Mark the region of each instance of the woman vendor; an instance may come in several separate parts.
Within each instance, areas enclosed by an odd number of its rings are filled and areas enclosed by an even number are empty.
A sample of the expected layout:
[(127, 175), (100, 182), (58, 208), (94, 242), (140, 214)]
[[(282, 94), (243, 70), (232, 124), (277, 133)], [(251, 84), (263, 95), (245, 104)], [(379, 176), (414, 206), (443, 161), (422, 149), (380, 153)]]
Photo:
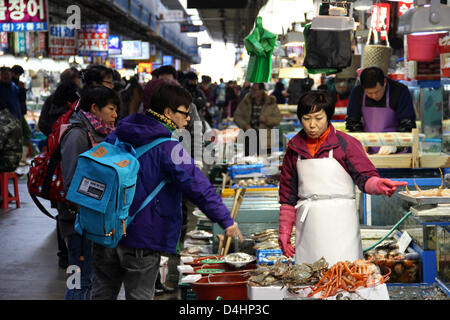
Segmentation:
[[(335, 130), (330, 121), (334, 113), (334, 106), (332, 96), (327, 91), (310, 91), (300, 98), (297, 109), (297, 115), (303, 126), (302, 130), (289, 141), (281, 170), (280, 191), (279, 243), (284, 255), (290, 257), (295, 254), (296, 263), (312, 263), (323, 257), (331, 264), (341, 261), (354, 261), (363, 257), (359, 225), (359, 216), (356, 209), (355, 192), (355, 184), (363, 191), (370, 194), (392, 196), (398, 187), (408, 183), (381, 178), (358, 140), (342, 132)], [(296, 226), (295, 249), (290, 241), (292, 229), (294, 222)]]

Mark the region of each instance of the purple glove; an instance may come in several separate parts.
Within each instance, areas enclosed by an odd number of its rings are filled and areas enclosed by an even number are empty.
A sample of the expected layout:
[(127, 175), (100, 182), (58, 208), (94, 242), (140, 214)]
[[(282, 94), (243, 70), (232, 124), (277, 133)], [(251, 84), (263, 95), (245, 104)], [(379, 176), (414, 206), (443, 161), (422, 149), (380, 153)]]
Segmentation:
[(296, 215), (296, 210), (293, 206), (286, 204), (282, 204), (280, 208), (279, 225), (279, 237), (278, 242), (282, 250), (284, 255), (288, 257), (293, 257), (294, 253), (295, 253), (295, 249), (292, 245), (290, 240), (291, 236), (292, 228), (294, 224)]
[(408, 184), (407, 182), (393, 181), (389, 179), (376, 177), (375, 176), (368, 179), (365, 185), (365, 192), (370, 194), (379, 195), (385, 195), (389, 197), (391, 197), (395, 192), (398, 186), (403, 186)]

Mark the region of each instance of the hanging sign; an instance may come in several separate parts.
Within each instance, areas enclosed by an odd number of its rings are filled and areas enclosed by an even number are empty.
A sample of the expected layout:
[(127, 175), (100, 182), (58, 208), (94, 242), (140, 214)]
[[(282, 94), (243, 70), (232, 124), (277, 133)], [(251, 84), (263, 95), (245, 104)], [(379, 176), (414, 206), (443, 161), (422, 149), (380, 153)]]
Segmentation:
[(411, 8), (413, 8), (413, 2), (398, 1), (398, 17), (400, 17), (402, 15)]
[(76, 30), (69, 28), (65, 25), (50, 25), (49, 32), (49, 55), (53, 57), (64, 56), (73, 56), (77, 55), (77, 45)]
[(121, 39), (119, 35), (109, 35), (109, 40), (108, 51), (109, 55), (120, 55), (121, 53)]
[(7, 47), (8, 43), (8, 34), (5, 32), (0, 32), (0, 41), (1, 49), (3, 49)]
[(25, 32), (16, 32), (15, 35), (15, 44), (14, 42), (15, 48), (15, 53), (25, 53), (26, 51), (26, 41)]
[(163, 56), (163, 65), (172, 65), (173, 63), (173, 56)]
[(372, 13), (371, 26), (372, 30), (377, 31), (380, 35), (380, 41), (387, 41), (389, 29), (390, 19), (390, 4), (386, 3), (375, 3), (372, 7)]
[(143, 72), (147, 73), (151, 73), (152, 71), (152, 69), (153, 63), (149, 62), (138, 63), (138, 73), (143, 73)]
[(203, 26), (198, 25), (184, 24), (180, 24), (180, 32), (184, 33), (191, 32), (200, 32), (205, 30), (207, 29)]
[(78, 32), (78, 54), (81, 56), (104, 56), (108, 55), (108, 31), (109, 29), (108, 24), (86, 24), (81, 26), (81, 28)]
[(48, 29), (47, 16), (48, 8), (46, 0), (0, 0), (0, 31), (7, 32), (34, 31), (47, 31)]

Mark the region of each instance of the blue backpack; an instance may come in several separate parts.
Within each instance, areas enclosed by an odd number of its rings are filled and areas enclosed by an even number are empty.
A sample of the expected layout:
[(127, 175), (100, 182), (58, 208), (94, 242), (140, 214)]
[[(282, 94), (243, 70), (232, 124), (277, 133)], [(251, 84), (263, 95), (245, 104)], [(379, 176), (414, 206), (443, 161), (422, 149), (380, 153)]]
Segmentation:
[(171, 138), (159, 138), (150, 143), (135, 149), (127, 143), (121, 142), (117, 139), (114, 144), (104, 142), (79, 155), (76, 169), (67, 194), (66, 199), (79, 205), (80, 209), (76, 216), (75, 227), (76, 232), (98, 244), (110, 248), (114, 248), (126, 233), (126, 228), (134, 218), (158, 193), (168, 181), (164, 180), (158, 185), (144, 201), (134, 215), (130, 217), (128, 213), (134, 197), (138, 172), (140, 167), (138, 158), (160, 143), (171, 140), (178, 141)]

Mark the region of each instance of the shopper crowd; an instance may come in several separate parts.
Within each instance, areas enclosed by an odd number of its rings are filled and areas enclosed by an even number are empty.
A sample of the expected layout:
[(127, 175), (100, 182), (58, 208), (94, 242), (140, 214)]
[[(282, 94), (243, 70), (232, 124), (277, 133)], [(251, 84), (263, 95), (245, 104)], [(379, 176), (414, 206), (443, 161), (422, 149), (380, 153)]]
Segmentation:
[[(114, 143), (116, 138), (136, 148), (161, 137), (170, 137), (176, 129), (187, 129), (193, 138), (195, 125), (201, 124), (202, 133), (211, 128), (223, 129), (232, 122), (244, 131), (254, 129), (259, 139), (259, 130), (273, 128), (279, 125), (282, 119), (278, 104), (301, 104), (314, 84), (311, 78), (290, 80), (289, 87), (281, 78), (270, 91), (266, 84), (245, 82), (241, 85), (233, 80), (213, 82), (210, 76), (204, 74), (200, 80), (195, 72), (182, 72), (169, 65), (154, 70), (150, 81), (141, 84), (138, 75), (125, 79), (115, 70), (102, 65), (91, 65), (82, 70), (72, 67), (61, 73), (59, 82), (54, 92), (50, 92), (43, 105), (36, 128), (47, 137), (51, 136), (60, 117), (75, 109), (69, 120), (70, 126), (60, 140), (62, 181), (67, 192), (76, 168), (78, 155), (104, 141)], [(169, 179), (170, 183), (162, 191), (133, 221), (127, 229), (127, 236), (113, 249), (106, 248), (85, 239), (73, 229), (78, 206), (69, 202), (51, 202), (52, 207), (57, 209), (57, 222), (58, 262), (60, 267), (78, 266), (81, 271), (81, 288), (66, 287), (66, 299), (116, 299), (122, 285), (127, 299), (153, 299), (155, 293), (172, 290), (160, 282), (159, 271), (161, 253), (177, 256), (187, 228), (188, 207), (194, 205), (225, 230), (227, 236), (242, 236), (238, 227), (213, 186), (206, 177), (202, 162), (195, 152), (203, 149), (193, 144), (190, 149), (183, 145), (193, 161), (180, 164), (173, 162), (171, 155), (178, 142), (170, 141), (157, 146), (139, 158), (140, 166), (135, 195), (130, 210), (130, 216), (137, 210), (143, 200), (162, 179)], [(0, 67), (0, 172), (14, 171), (28, 154), (32, 133), (25, 118), (27, 90), (19, 79), (24, 70), (21, 66)], [(352, 91), (351, 82), (340, 80), (328, 86), (324, 81), (319, 87), (323, 95), (313, 95), (311, 99), (319, 97), (327, 102), (322, 111), (312, 104), (306, 113), (299, 115), (299, 119), (312, 132), (316, 132), (306, 125), (310, 113), (321, 111), (323, 142), (340, 137), (329, 124), (334, 114), (335, 106), (346, 106), (350, 97), (351, 106), (361, 103), (352, 100), (357, 95), (362, 100), (364, 117), (366, 94), (369, 102), (386, 101), (386, 107), (399, 100), (389, 99), (389, 92), (395, 92), (397, 84), (380, 76), (363, 82)], [(280, 233), (286, 235), (281, 244), (284, 251), (293, 254), (293, 248), (289, 241), (297, 196), (295, 166), (288, 156), (284, 163), (281, 197), (283, 206), (280, 221), (289, 217), (287, 225)], [(343, 176), (349, 172), (352, 180), (362, 189), (368, 189), (368, 178), (378, 176), (359, 144), (343, 139), (361, 155), (353, 170), (346, 168), (352, 160), (345, 162)], [(296, 151), (303, 150), (302, 158), (314, 157), (317, 146), (304, 134)], [(361, 111), (357, 112), (353, 109), (347, 127), (360, 121)], [(372, 96), (367, 91), (376, 86), (383, 89), (378, 98)], [(266, 151), (270, 153), (270, 130), (268, 130)], [(246, 155), (251, 154), (249, 142), (246, 141)], [(381, 194), (378, 184), (372, 193)], [(345, 160), (338, 148), (335, 155)], [(357, 166), (365, 161), (367, 169)], [(399, 126), (406, 124), (402, 117)], [(357, 172), (363, 172), (361, 179)], [(353, 189), (353, 182), (347, 184)]]

